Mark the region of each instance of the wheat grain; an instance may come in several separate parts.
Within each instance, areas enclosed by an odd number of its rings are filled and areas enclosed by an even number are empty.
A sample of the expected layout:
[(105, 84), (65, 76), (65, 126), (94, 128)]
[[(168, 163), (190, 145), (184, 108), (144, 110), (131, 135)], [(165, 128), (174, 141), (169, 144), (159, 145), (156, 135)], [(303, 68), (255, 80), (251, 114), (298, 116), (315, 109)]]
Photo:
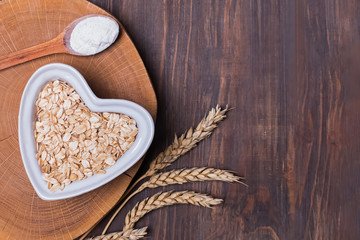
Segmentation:
[(170, 191), (171, 192), (161, 192), (157, 193), (149, 198), (147, 198), (142, 201), (137, 203), (131, 211), (126, 215), (125, 220), (125, 224), (122, 231), (126, 231), (133, 228), (135, 226), (136, 222), (148, 213), (156, 209), (166, 206), (177, 204), (190, 204), (198, 206), (209, 207), (220, 204), (222, 201), (222, 199), (217, 199), (207, 195), (189, 191), (174, 192)]
[(243, 179), (229, 171), (219, 169), (209, 168), (204, 167), (202, 168), (195, 168), (175, 170), (154, 175), (146, 182), (141, 185), (136, 191), (136, 193), (140, 192), (146, 188), (154, 188), (162, 186), (165, 186), (173, 184), (181, 184), (189, 182), (202, 181), (209, 181), (213, 180), (213, 181), (236, 182), (241, 182), (238, 180)]
[(85, 240), (134, 240), (143, 238), (147, 233), (147, 231), (146, 233), (147, 227), (143, 227), (145, 228), (137, 229), (129, 229), (125, 231), (112, 233), (104, 235), (100, 235), (93, 238), (88, 238)]

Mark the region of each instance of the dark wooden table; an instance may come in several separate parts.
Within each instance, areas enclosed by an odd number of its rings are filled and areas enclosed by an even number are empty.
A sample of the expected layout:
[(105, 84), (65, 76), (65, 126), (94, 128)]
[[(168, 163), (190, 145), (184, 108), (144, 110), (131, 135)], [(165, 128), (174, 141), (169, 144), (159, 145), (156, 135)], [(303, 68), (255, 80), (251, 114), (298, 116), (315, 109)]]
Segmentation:
[[(239, 184), (228, 184), (216, 182), (195, 183), (163, 189), (190, 189), (226, 199), (222, 205), (211, 210), (192, 206), (167, 207), (149, 214), (138, 223), (137, 227), (149, 226), (150, 239), (359, 239), (360, 233), (360, 26), (360, 4), (359, 0), (297, 1), (247, 1), (176, 1), (92, 0), (90, 1), (109, 11), (121, 21), (136, 45), (144, 61), (157, 93), (159, 108), (156, 127), (156, 137), (141, 172), (145, 169), (148, 162), (172, 142), (175, 133), (179, 134), (199, 121), (207, 111), (218, 103), (223, 106), (227, 104), (235, 108), (209, 139), (205, 140), (195, 149), (180, 159), (172, 168), (207, 166), (233, 170), (247, 178), (248, 189)], [(137, 201), (159, 191), (155, 188), (138, 195), (127, 205), (111, 227), (109, 231), (120, 231), (125, 214)], [(93, 230), (92, 235), (100, 233), (108, 217)]]

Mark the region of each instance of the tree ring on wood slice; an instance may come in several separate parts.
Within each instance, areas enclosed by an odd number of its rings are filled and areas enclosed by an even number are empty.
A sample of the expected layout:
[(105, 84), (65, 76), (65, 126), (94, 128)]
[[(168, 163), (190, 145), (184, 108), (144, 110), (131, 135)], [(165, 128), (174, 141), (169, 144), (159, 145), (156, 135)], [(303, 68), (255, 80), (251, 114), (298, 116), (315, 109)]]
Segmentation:
[[(117, 203), (140, 166), (140, 162), (122, 175), (106, 185), (88, 193), (74, 198), (55, 201), (45, 201), (40, 199), (35, 192), (27, 176), (23, 166), (20, 154), (17, 136), (17, 120), (21, 96), (28, 79), (36, 69), (48, 63), (59, 62), (73, 66), (83, 75), (96, 95), (101, 98), (115, 98), (131, 100), (146, 108), (155, 119), (157, 108), (156, 97), (146, 70), (140, 57), (124, 28), (120, 24), (121, 34), (115, 43), (102, 53), (93, 56), (85, 57), (73, 56), (65, 54), (57, 54), (41, 58), (0, 71), (0, 163), (1, 167), (0, 188), (0, 208), (3, 212), (0, 216), (0, 239), (40, 239), (72, 239), (79, 236), (95, 224)], [(28, 0), (0, 2), (0, 26), (4, 43), (0, 49), (0, 56), (44, 42), (57, 36), (71, 21), (88, 14), (109, 14), (91, 3), (83, 0), (64, 1), (60, 0), (32, 0), (30, 9)]]

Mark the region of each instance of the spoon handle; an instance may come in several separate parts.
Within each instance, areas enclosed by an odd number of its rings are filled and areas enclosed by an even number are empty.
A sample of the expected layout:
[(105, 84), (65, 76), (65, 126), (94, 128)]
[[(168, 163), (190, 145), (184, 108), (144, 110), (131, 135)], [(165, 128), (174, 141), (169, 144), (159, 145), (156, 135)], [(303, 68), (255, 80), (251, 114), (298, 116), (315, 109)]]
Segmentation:
[(63, 42), (63, 38), (60, 34), (59, 36), (53, 39), (43, 43), (25, 49), (19, 50), (19, 51), (2, 56), (0, 56), (0, 70), (8, 68), (28, 61), (48, 55), (54, 54), (57, 53), (63, 53), (68, 52)]

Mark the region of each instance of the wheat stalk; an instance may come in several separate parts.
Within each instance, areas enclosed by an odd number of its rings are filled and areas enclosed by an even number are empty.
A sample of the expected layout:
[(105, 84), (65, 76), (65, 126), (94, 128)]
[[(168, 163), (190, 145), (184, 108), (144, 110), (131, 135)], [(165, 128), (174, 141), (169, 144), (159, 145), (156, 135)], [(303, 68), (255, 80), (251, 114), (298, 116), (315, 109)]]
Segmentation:
[(164, 168), (171, 165), (175, 161), (182, 155), (183, 155), (196, 146), (196, 144), (210, 135), (211, 135), (212, 131), (217, 127), (217, 123), (224, 119), (228, 110), (228, 106), (222, 110), (217, 104), (216, 108), (213, 108), (209, 111), (208, 115), (203, 118), (194, 130), (191, 128), (185, 133), (180, 136), (179, 139), (176, 135), (173, 142), (165, 151), (161, 153), (152, 161), (148, 170), (144, 175), (142, 179), (146, 177), (154, 175), (155, 173)]
[(153, 175), (150, 179), (141, 185), (134, 193), (138, 193), (147, 188), (153, 188), (175, 184), (181, 184), (190, 182), (201, 181), (212, 181), (235, 182), (240, 182), (241, 177), (237, 176), (230, 171), (218, 169), (202, 167), (203, 168), (195, 168), (175, 170), (170, 171)]
[(134, 240), (143, 238), (147, 233), (147, 231), (146, 233), (147, 227), (143, 227), (145, 228), (137, 229), (129, 229), (125, 231), (112, 233), (104, 235), (100, 235), (93, 238), (87, 238), (87, 240)]
[(187, 191), (175, 192), (169, 191), (171, 192), (161, 192), (157, 193), (149, 198), (147, 198), (142, 201), (137, 203), (131, 211), (129, 211), (125, 218), (125, 224), (122, 231), (126, 231), (133, 228), (138, 221), (145, 215), (150, 212), (156, 209), (167, 206), (177, 204), (190, 204), (198, 206), (210, 207), (213, 205), (217, 205), (221, 203), (223, 199), (217, 199), (207, 195), (198, 193), (191, 191)]
[(163, 152), (158, 155), (152, 162), (147, 172), (134, 182), (128, 189), (123, 196), (119, 201), (123, 200), (126, 197), (122, 205), (117, 209), (108, 222), (103, 231), (102, 234), (105, 234), (110, 225), (125, 204), (134, 194), (128, 195), (133, 188), (142, 180), (155, 174), (160, 170), (170, 165), (180, 157), (196, 146), (196, 144), (210, 135), (217, 126), (218, 123), (226, 117), (226, 113), (230, 110), (227, 105), (225, 109), (221, 109), (218, 104), (216, 107), (211, 109), (208, 114), (203, 118), (194, 130), (191, 128), (180, 136), (179, 139), (176, 135), (172, 144)]

